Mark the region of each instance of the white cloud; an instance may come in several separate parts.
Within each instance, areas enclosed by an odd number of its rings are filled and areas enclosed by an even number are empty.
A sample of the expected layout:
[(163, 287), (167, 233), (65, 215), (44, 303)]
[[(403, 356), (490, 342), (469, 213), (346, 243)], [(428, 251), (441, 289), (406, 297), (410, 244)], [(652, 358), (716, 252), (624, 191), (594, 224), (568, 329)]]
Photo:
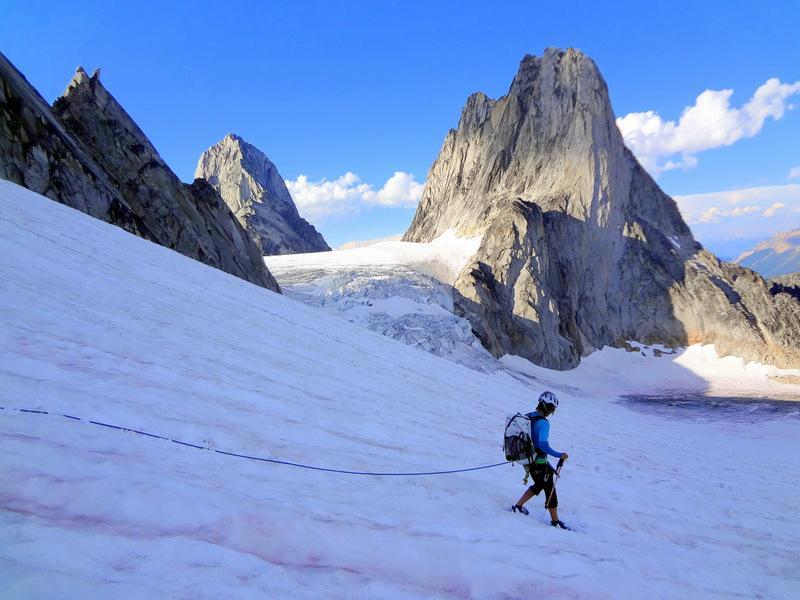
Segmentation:
[(800, 178), (800, 166), (798, 166), (790, 169), (787, 179), (792, 180), (790, 179)]
[(714, 223), (718, 222), (723, 218), (734, 218), (743, 216), (757, 212), (760, 210), (757, 206), (738, 207), (731, 210), (723, 210), (716, 206), (712, 206), (701, 213), (697, 220), (698, 223)]
[(348, 249), (361, 248), (384, 242), (394, 241), (398, 241), (402, 238), (402, 234), (395, 234), (395, 235), (365, 240), (355, 240), (347, 242), (341, 245), (339, 249), (343, 250)]
[[(673, 196), (686, 222), (691, 225), (701, 223), (717, 222), (722, 218), (732, 218), (756, 215), (757, 212), (762, 214), (771, 209), (777, 210), (786, 206), (800, 207), (800, 184), (786, 184), (788, 185), (758, 187), (699, 194)], [(781, 205), (775, 209), (776, 203)]]
[(397, 171), (387, 180), (382, 189), (377, 192), (376, 199), (378, 204), (387, 206), (416, 207), (422, 196), (424, 185), (415, 181), (414, 176), (408, 173)]
[(757, 212), (760, 209), (756, 206), (748, 206), (746, 207), (738, 207), (730, 211), (730, 217), (738, 217)]
[[(712, 250), (733, 258), (759, 241), (780, 232), (800, 227), (800, 184), (748, 188), (709, 193), (678, 196), (674, 197), (683, 216), (698, 240)], [(779, 211), (781, 218), (769, 218)]]
[(700, 223), (705, 223), (718, 222), (721, 211), (718, 207), (710, 207), (699, 216), (698, 221)]
[(309, 181), (306, 175), (301, 175), (295, 180), (286, 180), (286, 184), (302, 216), (315, 224), (335, 216), (353, 216), (359, 213), (364, 207), (379, 206), (414, 208), (422, 196), (423, 185), (415, 180), (413, 174), (397, 171), (385, 183), (377, 192), (371, 184), (364, 183), (358, 175), (348, 172), (334, 180)]
[(767, 217), (771, 217), (775, 215), (779, 210), (785, 207), (785, 204), (781, 202), (776, 202), (763, 212), (763, 216)]
[(731, 107), (729, 102), (734, 90), (706, 90), (697, 97), (694, 105), (685, 108), (678, 122), (663, 119), (654, 111), (631, 113), (616, 120), (626, 143), (647, 170), (655, 175), (667, 170), (694, 167), (698, 161), (696, 154), (703, 151), (730, 145), (741, 139), (755, 136), (760, 132), (767, 118), (779, 120), (787, 110), (794, 108), (787, 100), (800, 92), (800, 81), (793, 84), (781, 83), (777, 78), (771, 78), (758, 88), (748, 102), (739, 108)]

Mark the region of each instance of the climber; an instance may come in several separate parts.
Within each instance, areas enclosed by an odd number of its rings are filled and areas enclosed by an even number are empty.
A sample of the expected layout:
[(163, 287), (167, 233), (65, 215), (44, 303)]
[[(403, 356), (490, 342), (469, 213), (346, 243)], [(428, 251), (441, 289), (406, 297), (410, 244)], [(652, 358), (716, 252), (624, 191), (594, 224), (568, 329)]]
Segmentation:
[(531, 421), (531, 439), (535, 453), (533, 461), (525, 467), (533, 478), (533, 484), (529, 487), (512, 508), (512, 511), (527, 515), (529, 511), (523, 506), (529, 499), (543, 491), (545, 492), (545, 506), (551, 515), (551, 525), (558, 528), (569, 530), (568, 526), (559, 519), (557, 510), (558, 502), (554, 479), (556, 471), (547, 460), (548, 455), (559, 459), (559, 466), (568, 458), (568, 454), (564, 452), (557, 452), (550, 447), (548, 440), (550, 425), (547, 418), (553, 414), (558, 406), (558, 399), (552, 392), (546, 391), (539, 396), (536, 411), (527, 415)]

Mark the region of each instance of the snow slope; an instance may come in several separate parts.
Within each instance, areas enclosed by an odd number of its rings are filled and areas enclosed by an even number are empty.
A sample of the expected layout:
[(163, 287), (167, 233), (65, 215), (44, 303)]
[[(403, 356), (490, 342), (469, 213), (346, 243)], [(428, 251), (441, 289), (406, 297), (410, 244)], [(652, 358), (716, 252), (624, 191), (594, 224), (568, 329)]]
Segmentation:
[(331, 474), (245, 460), (64, 418), (13, 411), (9, 407), (48, 410), (144, 430), (212, 448), (341, 468), (412, 471), (486, 464), (500, 460), (499, 438), (505, 414), (530, 407), (546, 373), (481, 372), (440, 358), (220, 272), (0, 180), (0, 407), (0, 598), (318, 598), (337, 598), (710, 597), (797, 597), (800, 515), (796, 499), (800, 469), (796, 419), (771, 419), (750, 423), (682, 422), (631, 410), (613, 400), (610, 383), (593, 395), (572, 392), (565, 382), (557, 382), (563, 405), (553, 420), (551, 442), (571, 455), (559, 484), (562, 518), (578, 529), (570, 534), (547, 527), (540, 497), (531, 502), (532, 516), (523, 518), (502, 510), (523, 492), (518, 465), (445, 476), (387, 478)]
[[(585, 394), (621, 395), (626, 394), (658, 394), (662, 395), (691, 393), (716, 396), (741, 396), (779, 400), (800, 401), (800, 384), (779, 381), (800, 381), (800, 369), (780, 369), (774, 366), (745, 361), (739, 357), (719, 357), (713, 345), (694, 345), (684, 349), (669, 350), (661, 346), (649, 346), (629, 341), (630, 346), (639, 350), (632, 355), (624, 349), (606, 348), (583, 359), (580, 367), (572, 371), (555, 371), (539, 367), (517, 356), (505, 356), (499, 361), (511, 371), (528, 375), (552, 386), (574, 388)], [(665, 353), (659, 356), (655, 351)]]

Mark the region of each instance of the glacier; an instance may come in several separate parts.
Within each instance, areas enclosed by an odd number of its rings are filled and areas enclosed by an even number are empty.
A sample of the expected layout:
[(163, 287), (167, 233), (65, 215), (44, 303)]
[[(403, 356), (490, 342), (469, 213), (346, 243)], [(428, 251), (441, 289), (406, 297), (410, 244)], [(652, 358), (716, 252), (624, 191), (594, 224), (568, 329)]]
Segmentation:
[(365, 247), (333, 251), (322, 254), (308, 253), (278, 256), (265, 256), (265, 261), (272, 274), (277, 273), (283, 290), (290, 297), (378, 333), (468, 367), (489, 372), (497, 370), (502, 365), (480, 344), (467, 320), (453, 313), (452, 283), (470, 256), (476, 252), (481, 238), (458, 238), (450, 231), (436, 240), (424, 244), (395, 241), (383, 242)]
[[(798, 391), (770, 377), (798, 374), (715, 355), (713, 347), (691, 347), (672, 356), (605, 348), (568, 372), (550, 371), (507, 356), (492, 367), (464, 344), (426, 350), (424, 336), (403, 344), (370, 322), (380, 312), (391, 320), (413, 313), (447, 319), (446, 277), (397, 258), (382, 284), (368, 283), (381, 264), (341, 266), (320, 277), (299, 273), (286, 298), (233, 277), (5, 181), (0, 181), (0, 530), (0, 596), (7, 598), (281, 598), (517, 598), (534, 596), (588, 598), (693, 597), (795, 597), (800, 586), (800, 509), (796, 503), (800, 468), (796, 418), (772, 418), (741, 422), (667, 419), (620, 404), (620, 394), (653, 389)], [(505, 414), (532, 409), (537, 395), (547, 387), (561, 396), (561, 407), (552, 420), (551, 445), (571, 454), (558, 483), (561, 515), (576, 531), (564, 532), (549, 528), (541, 497), (531, 501), (529, 518), (505, 510), (523, 491), (519, 465), (430, 477), (347, 476), (250, 461), (60, 417), (19, 412), (22, 407), (117, 424), (210, 448), (341, 469), (420, 471), (473, 466), (502, 461), (501, 434)], [(349, 267), (343, 286), (320, 281)], [(329, 290), (329, 304), (351, 304), (349, 310), (320, 306)]]

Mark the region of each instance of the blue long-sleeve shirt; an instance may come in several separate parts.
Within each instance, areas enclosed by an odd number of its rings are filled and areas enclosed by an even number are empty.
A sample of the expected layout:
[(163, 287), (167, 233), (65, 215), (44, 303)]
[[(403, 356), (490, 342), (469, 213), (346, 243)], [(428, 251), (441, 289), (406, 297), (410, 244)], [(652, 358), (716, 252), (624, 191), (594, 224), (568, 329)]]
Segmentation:
[[(546, 419), (542, 418), (532, 423), (531, 428), (531, 438), (534, 442), (534, 446), (547, 454), (556, 458), (560, 458), (563, 453), (555, 451), (548, 443), (550, 424)], [(530, 418), (538, 416), (538, 412), (529, 413)]]

